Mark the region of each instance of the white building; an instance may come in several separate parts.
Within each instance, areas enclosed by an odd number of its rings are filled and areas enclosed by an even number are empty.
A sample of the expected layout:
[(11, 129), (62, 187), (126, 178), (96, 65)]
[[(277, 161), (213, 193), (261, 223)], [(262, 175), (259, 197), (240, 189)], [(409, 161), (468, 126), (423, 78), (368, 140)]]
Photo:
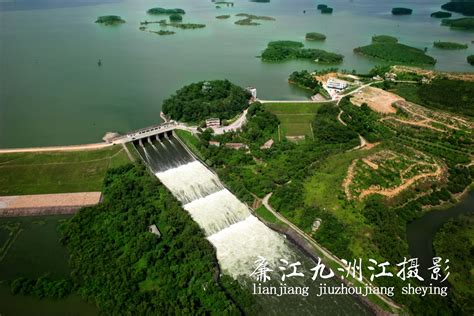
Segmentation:
[(211, 118), (206, 120), (206, 128), (210, 128), (219, 127), (221, 126), (221, 122), (219, 118)]
[(256, 100), (257, 98), (257, 89), (253, 87), (247, 87), (246, 89), (251, 95), (253, 100)]
[(327, 82), (326, 86), (330, 89), (340, 90), (344, 90), (348, 86), (347, 82), (340, 80), (332, 78), (330, 78)]

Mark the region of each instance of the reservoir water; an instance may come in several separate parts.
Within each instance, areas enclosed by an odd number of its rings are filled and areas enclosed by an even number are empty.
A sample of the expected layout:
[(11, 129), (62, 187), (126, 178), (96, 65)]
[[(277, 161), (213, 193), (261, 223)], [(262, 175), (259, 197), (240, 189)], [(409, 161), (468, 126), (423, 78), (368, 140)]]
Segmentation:
[[(432, 259), (435, 255), (433, 248), (433, 241), (436, 234), (446, 222), (463, 214), (474, 214), (474, 191), (470, 191), (462, 200), (461, 202), (447, 209), (434, 210), (427, 213), (420, 218), (412, 222), (407, 225), (407, 235), (410, 255), (414, 258), (418, 258), (420, 265), (420, 274), (428, 283), (433, 282), (430, 278), (430, 272), (426, 270), (433, 265)], [(446, 260), (451, 258), (442, 258)]]
[(317, 296), (320, 281), (333, 286), (338, 284), (337, 279), (317, 280), (313, 281), (310, 269), (317, 265), (282, 235), (270, 229), (251, 214), (250, 209), (225, 188), (216, 175), (200, 162), (194, 159), (173, 136), (160, 140), (152, 139), (142, 142), (143, 146), (136, 144), (137, 149), (144, 160), (164, 185), (168, 188), (204, 231), (208, 239), (215, 247), (218, 261), (222, 271), (252, 288), (253, 283), (249, 276), (255, 268), (255, 262), (260, 256), (268, 260), (269, 266), (276, 273), (272, 275), (271, 285), (279, 286), (279, 267), (284, 265), (279, 259), (284, 259), (291, 263), (299, 261), (301, 265), (299, 271), (306, 274), (302, 277), (287, 278), (282, 284), (290, 286), (309, 287), (307, 297), (293, 295), (277, 297), (276, 295), (257, 295), (257, 301), (264, 309), (266, 315), (290, 315), (297, 311), (299, 315), (371, 315), (371, 311), (357, 299), (349, 295), (333, 295)]
[[(346, 55), (341, 69), (366, 71), (375, 65), (376, 61), (352, 54), (353, 48), (369, 43), (373, 34), (395, 35), (404, 43), (421, 48), (428, 47), (428, 53), (438, 60), (436, 70), (472, 71), (472, 67), (466, 62), (466, 55), (474, 54), (473, 33), (440, 27), (440, 20), (428, 17), (447, 0), (397, 1), (395, 5), (413, 8), (414, 15), (393, 17), (389, 12), (395, 3), (375, 0), (325, 0), (334, 10), (333, 15), (320, 15), (313, 0), (272, 0), (268, 3), (258, 3), (245, 0), (234, 0), (235, 6), (218, 8), (209, 0), (162, 0), (153, 2), (142, 0), (5, 0), (0, 2), (0, 148), (85, 143), (99, 141), (106, 131), (122, 132), (158, 123), (162, 101), (183, 85), (196, 81), (226, 78), (240, 85), (257, 87), (259, 97), (267, 99), (303, 99), (307, 97), (305, 92), (287, 84), (288, 75), (295, 70), (328, 68), (305, 61), (295, 61), (273, 64), (263, 63), (257, 57), (269, 41), (283, 39), (303, 41), (306, 32), (321, 32), (327, 34), (327, 40), (321, 43), (305, 42), (306, 47), (320, 48)], [(156, 6), (169, 8), (180, 7), (186, 11), (184, 22), (207, 24), (206, 28), (197, 30), (176, 30), (176, 35), (160, 36), (138, 30), (140, 21), (162, 19), (147, 15), (145, 10)], [(238, 26), (233, 23), (239, 18), (233, 15), (241, 12), (275, 17), (276, 21), (262, 21), (260, 26)], [(450, 40), (469, 44), (469, 49), (461, 51), (446, 51), (433, 48), (432, 43), (438, 40)], [(93, 23), (99, 15), (118, 14), (128, 22), (111, 28)], [(215, 15), (232, 14), (230, 19), (218, 20)], [(155, 23), (149, 28), (159, 30)], [(103, 66), (96, 65), (100, 58)]]

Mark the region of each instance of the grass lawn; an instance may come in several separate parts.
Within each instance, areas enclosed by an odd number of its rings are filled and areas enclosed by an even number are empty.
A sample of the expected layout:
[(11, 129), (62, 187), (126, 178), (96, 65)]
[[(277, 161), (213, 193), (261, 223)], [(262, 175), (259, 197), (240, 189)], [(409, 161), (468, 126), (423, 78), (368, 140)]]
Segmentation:
[(255, 211), (259, 217), (268, 222), (274, 224), (283, 224), (278, 218), (273, 215), (270, 211), (266, 209), (267, 208), (263, 205), (256, 209), (255, 210)]
[(0, 155), (0, 195), (17, 195), (98, 191), (102, 190), (102, 182), (107, 169), (115, 167), (129, 163), (130, 161), (123, 147), (119, 146), (95, 150), (64, 152), (18, 153)]
[(311, 124), (318, 109), (321, 107), (322, 103), (267, 103), (264, 108), (277, 116), (281, 123), (282, 136), (300, 136), (304, 135), (312, 137), (312, 133)]
[(288, 115), (277, 115), (277, 116), (281, 123), (282, 136), (299, 136), (306, 135), (312, 137), (311, 123), (314, 117), (314, 114), (292, 114)]
[(192, 152), (202, 160), (204, 157), (198, 148), (199, 148), (199, 139), (190, 132), (184, 130), (180, 130), (176, 129), (177, 130), (173, 130), (180, 139)]

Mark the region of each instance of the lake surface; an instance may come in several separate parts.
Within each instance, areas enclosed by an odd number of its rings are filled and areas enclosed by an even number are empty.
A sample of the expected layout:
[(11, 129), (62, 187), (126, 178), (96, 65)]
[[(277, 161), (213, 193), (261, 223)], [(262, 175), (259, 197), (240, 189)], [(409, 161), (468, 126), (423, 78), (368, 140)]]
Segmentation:
[[(428, 17), (446, 1), (398, 1), (396, 6), (407, 6), (415, 10), (412, 16), (396, 17), (389, 15), (393, 4), (385, 1), (369, 0), (326, 0), (334, 9), (334, 15), (320, 15), (313, 0), (273, 0), (269, 3), (257, 3), (246, 0), (237, 0), (234, 7), (217, 9), (210, 0), (155, 1), (135, 0), (116, 1), (110, 0), (0, 0), (0, 148), (98, 142), (107, 131), (123, 132), (160, 122), (159, 114), (162, 101), (183, 85), (196, 81), (226, 78), (240, 85), (257, 87), (259, 97), (267, 99), (306, 99), (307, 93), (287, 84), (288, 75), (295, 70), (328, 68), (306, 61), (294, 61), (278, 64), (267, 64), (256, 58), (266, 46), (268, 41), (283, 39), (304, 41), (305, 33), (313, 31), (325, 33), (328, 37), (324, 43), (305, 43), (307, 47), (321, 48), (346, 55), (341, 69), (366, 71), (376, 64), (373, 60), (352, 54), (353, 48), (369, 43), (373, 34), (388, 34), (398, 36), (401, 42), (421, 48), (429, 46), (429, 53), (438, 60), (436, 70), (472, 71), (472, 67), (466, 61), (466, 55), (474, 53), (473, 44), (469, 44), (469, 50), (445, 51), (431, 47), (434, 40), (449, 40), (470, 43), (474, 36), (472, 32), (456, 31), (440, 26), (440, 20)], [(176, 35), (160, 36), (138, 30), (140, 21), (163, 19), (147, 15), (146, 10), (155, 6), (170, 8), (179, 6), (187, 11), (183, 22), (207, 24), (207, 28), (196, 30), (176, 30)], [(234, 16), (227, 20), (218, 20), (215, 15), (243, 13), (274, 16), (276, 21), (262, 21), (260, 26), (238, 26), (233, 23), (239, 18)], [(99, 15), (118, 14), (126, 20), (126, 24), (109, 27), (93, 23)], [(102, 58), (102, 68), (96, 64)], [(159, 29), (156, 24), (150, 28)]]
[[(434, 283), (434, 281), (430, 280), (430, 273), (426, 269), (432, 266), (432, 259), (435, 255), (433, 249), (433, 240), (436, 234), (446, 222), (453, 218), (460, 216), (462, 214), (474, 213), (474, 191), (470, 191), (464, 199), (459, 203), (447, 209), (435, 210), (427, 213), (423, 216), (407, 225), (407, 235), (409, 246), (409, 250), (411, 257), (419, 259), (420, 267), (420, 275), (429, 283)], [(446, 260), (451, 258), (442, 258)]]

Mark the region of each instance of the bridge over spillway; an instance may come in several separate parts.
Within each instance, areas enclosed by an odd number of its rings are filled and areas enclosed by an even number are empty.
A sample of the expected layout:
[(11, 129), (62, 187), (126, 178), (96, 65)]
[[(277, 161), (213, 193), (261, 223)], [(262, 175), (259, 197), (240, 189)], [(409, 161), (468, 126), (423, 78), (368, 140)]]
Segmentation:
[(168, 122), (153, 126), (144, 128), (127, 133), (126, 135), (118, 136), (110, 140), (111, 143), (116, 144), (122, 144), (130, 142), (136, 142), (141, 144), (145, 141), (154, 139), (158, 139), (171, 136), (175, 129), (179, 129), (189, 131), (193, 133), (197, 133), (197, 128), (188, 126), (174, 121), (170, 121), (172, 122)]

